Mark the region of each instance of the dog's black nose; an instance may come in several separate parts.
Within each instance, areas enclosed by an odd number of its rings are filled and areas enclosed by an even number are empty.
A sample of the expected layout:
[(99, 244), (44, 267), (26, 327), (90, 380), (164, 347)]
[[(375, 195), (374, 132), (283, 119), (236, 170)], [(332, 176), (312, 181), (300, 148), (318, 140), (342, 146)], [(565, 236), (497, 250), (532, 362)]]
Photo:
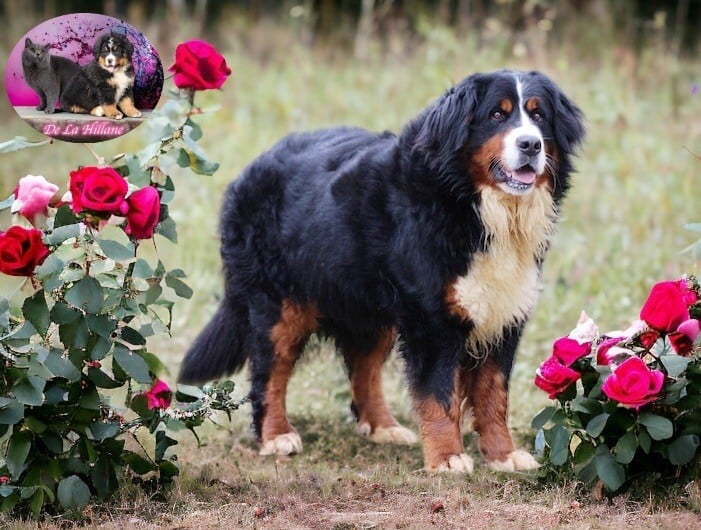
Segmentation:
[(541, 152), (542, 147), (542, 143), (539, 137), (529, 135), (524, 135), (517, 138), (516, 142), (518, 147), (521, 152), (529, 156), (534, 156)]

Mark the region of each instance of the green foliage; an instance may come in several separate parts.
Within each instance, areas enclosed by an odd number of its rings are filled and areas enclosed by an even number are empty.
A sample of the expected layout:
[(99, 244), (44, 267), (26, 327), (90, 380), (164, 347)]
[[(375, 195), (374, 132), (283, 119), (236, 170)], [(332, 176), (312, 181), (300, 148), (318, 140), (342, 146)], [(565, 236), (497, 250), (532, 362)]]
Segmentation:
[[(0, 510), (14, 510), (37, 517), (45, 510), (78, 511), (95, 499), (107, 499), (126, 478), (165, 485), (180, 473), (172, 449), (178, 443), (171, 433), (184, 428), (194, 432), (215, 410), (234, 411), (240, 403), (232, 399), (233, 383), (228, 381), (201, 389), (180, 387), (173, 402), (167, 384), (157, 379), (165, 366), (148, 348), (148, 337), (170, 332), (173, 306), (177, 299), (193, 296), (182, 269), (167, 270), (159, 259), (153, 267), (139, 252), (141, 241), (129, 238), (121, 227), (96, 225), (95, 220), (83, 214), (76, 216), (66, 204), (49, 213), (44, 240), (52, 253), (24, 284), (25, 297), (20, 307), (14, 307), (3, 297), (0, 302)], [(176, 242), (175, 224), (167, 209), (176, 189), (168, 171), (177, 164), (196, 174), (212, 174), (218, 165), (208, 161), (196, 143), (203, 131), (189, 118), (193, 111), (192, 100), (168, 102), (153, 119), (161, 128), (154, 131), (158, 139), (136, 154), (115, 157), (116, 170), (135, 187), (154, 186), (159, 192), (161, 207), (158, 233)], [(37, 145), (20, 138), (0, 144), (0, 153)], [(136, 435), (142, 427), (155, 439), (150, 452)], [(142, 449), (138, 452), (125, 448), (125, 437), (132, 437)], [(125, 395), (125, 408), (114, 408), (111, 400)], [(28, 222), (16, 216), (16, 223)]]

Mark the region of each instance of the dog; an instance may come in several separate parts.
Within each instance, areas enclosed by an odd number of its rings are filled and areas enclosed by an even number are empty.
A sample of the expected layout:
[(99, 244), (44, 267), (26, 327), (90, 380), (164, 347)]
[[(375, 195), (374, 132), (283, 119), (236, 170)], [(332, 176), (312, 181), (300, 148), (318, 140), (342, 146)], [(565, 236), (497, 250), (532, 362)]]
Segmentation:
[(110, 32), (99, 37), (93, 47), (94, 60), (83, 67), (84, 75), (75, 77), (62, 96), (62, 106), (73, 113), (84, 113), (116, 119), (122, 119), (125, 115), (129, 117), (141, 117), (141, 112), (135, 107), (133, 92), (135, 76), (132, 60), (134, 49), (127, 37), (114, 32)]
[(302, 439), (286, 418), (285, 399), (288, 380), (308, 338), (313, 332), (333, 337), (346, 360), (351, 388), (351, 408), (357, 419), (359, 432), (377, 443), (414, 444), (417, 436), (394, 419), (383, 398), (380, 369), (397, 338), (422, 439), (425, 470), (472, 473), (474, 464), (463, 448), (460, 426), (462, 415), (471, 410), (480, 452), (492, 470), (511, 471), (534, 469), (539, 463), (526, 451), (515, 447), (507, 425), (508, 383), (519, 339), (535, 304), (542, 265), (573, 170), (572, 159), (584, 136), (583, 113), (549, 78), (538, 72), (502, 71), (468, 76), (412, 120), (399, 136), (345, 127), (288, 135), (254, 161), (228, 187), (223, 202), (220, 231), (225, 289), (219, 308), (187, 352), (178, 379), (188, 383), (205, 381), (250, 365), (253, 426), (261, 444), (260, 453), (286, 455), (302, 451)]

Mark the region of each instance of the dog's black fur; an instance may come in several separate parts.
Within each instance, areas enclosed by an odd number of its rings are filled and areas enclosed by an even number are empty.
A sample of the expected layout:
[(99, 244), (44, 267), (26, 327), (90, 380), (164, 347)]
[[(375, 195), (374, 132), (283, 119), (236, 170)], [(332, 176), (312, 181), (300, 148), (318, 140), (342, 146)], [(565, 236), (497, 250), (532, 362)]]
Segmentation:
[[(447, 411), (455, 406), (456, 373), (476, 374), (488, 356), (507, 382), (525, 319), (514, 316), (490, 344), (469, 343), (476, 324), (467, 315), (459, 316), (446, 301), (447, 291), (456, 278), (469, 274), (475, 257), (488, 252), (495, 236), (484, 226), (483, 191), (489, 188), (515, 204), (522, 199), (519, 194), (509, 195), (496, 185), (502, 175), (491, 160), (479, 175), (475, 165), (486, 145), (518, 125), (518, 108), (509, 113), (499, 109), (529, 97), (540, 104), (530, 115), (542, 134), (548, 158), (547, 169), (537, 180), (552, 194), (555, 217), (572, 172), (571, 157), (584, 135), (581, 113), (548, 78), (541, 74), (501, 71), (467, 77), (408, 124), (400, 136), (345, 127), (288, 135), (252, 163), (226, 190), (221, 218), (221, 247), (226, 287), (219, 309), (188, 351), (179, 377), (182, 382), (201, 382), (238, 370), (250, 359), (254, 427), (260, 437), (267, 408), (266, 394), (278, 353), (270, 336), (289, 302), (301, 308), (313, 308), (314, 330), (334, 337), (342, 352), (368, 352), (387, 329), (398, 330), (410, 388), (418, 405), (432, 399)], [(425, 447), (428, 468), (445, 469), (451, 454), (430, 454)], [(537, 252), (529, 258), (540, 270), (543, 254)], [(421, 421), (424, 438), (432, 436)], [(467, 350), (484, 346), (482, 353)], [(516, 78), (524, 94), (517, 92)], [(346, 356), (351, 371), (353, 359)]]

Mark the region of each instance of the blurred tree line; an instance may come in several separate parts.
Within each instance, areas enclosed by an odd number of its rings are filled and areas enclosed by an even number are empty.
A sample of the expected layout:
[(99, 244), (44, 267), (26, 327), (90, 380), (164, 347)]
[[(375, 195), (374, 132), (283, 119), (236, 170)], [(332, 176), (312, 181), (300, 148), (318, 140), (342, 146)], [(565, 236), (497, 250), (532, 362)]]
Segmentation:
[(18, 19), (38, 22), (56, 16), (73, 12), (97, 12), (127, 20), (138, 27), (156, 27), (160, 45), (168, 46), (173, 27), (187, 24), (189, 30), (216, 41), (235, 28), (230, 23), (233, 17), (246, 22), (241, 27), (251, 27), (265, 22), (289, 26), (304, 44), (340, 45), (362, 59), (368, 52), (368, 43), (374, 39), (382, 43), (385, 49), (395, 46), (398, 35), (404, 47), (421, 38), (421, 22), (426, 21), (452, 28), (459, 34), (494, 32), (509, 36), (530, 32), (540, 32), (560, 43), (576, 25), (605, 25), (616, 40), (608, 44), (623, 46), (637, 54), (652, 40), (676, 56), (694, 53), (697, 49), (701, 24), (701, 0), (259, 0), (4, 0), (0, 5), (0, 13), (5, 25)]

